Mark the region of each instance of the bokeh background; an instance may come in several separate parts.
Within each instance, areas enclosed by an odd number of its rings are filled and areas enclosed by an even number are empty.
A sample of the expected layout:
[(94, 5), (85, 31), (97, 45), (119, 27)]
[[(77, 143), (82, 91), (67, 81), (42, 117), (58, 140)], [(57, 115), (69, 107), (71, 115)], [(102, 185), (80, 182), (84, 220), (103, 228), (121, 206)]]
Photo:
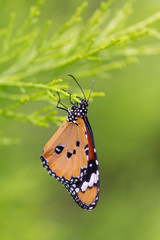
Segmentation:
[[(18, 137), (23, 140), (20, 146), (0, 147), (0, 239), (7, 240), (48, 240), (81, 239), (136, 240), (160, 240), (160, 234), (160, 56), (141, 57), (141, 58), (138, 64), (129, 66), (123, 69), (111, 72), (111, 78), (95, 79), (94, 91), (104, 91), (107, 95), (103, 98), (97, 98), (90, 104), (88, 116), (93, 130), (99, 159), (101, 178), (101, 189), (99, 202), (94, 211), (88, 212), (81, 209), (74, 203), (65, 189), (61, 184), (50, 177), (42, 167), (39, 159), (44, 145), (56, 130), (57, 126), (51, 126), (48, 130), (27, 124), (12, 121), (4, 118), (0, 118), (0, 123), (6, 136)], [(43, 9), (41, 21), (48, 19), (53, 20), (54, 26), (59, 26), (67, 20), (76, 8), (83, 1), (66, 1), (48, 0)], [(25, 0), (7, 0), (1, 6), (1, 26), (5, 25), (10, 12), (15, 11), (19, 21), (23, 20), (28, 13), (29, 8), (37, 1)], [(159, 0), (143, 0), (135, 2), (131, 21), (142, 19), (155, 12), (160, 6)], [(100, 1), (89, 0), (89, 6), (85, 14), (89, 14), (99, 5)], [(85, 80), (80, 83), (85, 88), (90, 86), (91, 78), (87, 78), (87, 86)], [(125, 1), (116, 1), (118, 6)]]

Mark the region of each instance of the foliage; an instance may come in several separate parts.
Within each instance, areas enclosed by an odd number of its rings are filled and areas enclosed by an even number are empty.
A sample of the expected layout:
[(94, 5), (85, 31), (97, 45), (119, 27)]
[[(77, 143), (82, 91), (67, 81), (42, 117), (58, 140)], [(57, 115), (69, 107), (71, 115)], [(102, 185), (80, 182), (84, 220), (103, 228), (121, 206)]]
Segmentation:
[[(160, 20), (160, 12), (156, 13), (140, 22), (127, 26), (127, 18), (131, 15), (133, 8), (133, 1), (129, 1), (120, 9), (113, 14), (111, 6), (113, 0), (101, 3), (100, 8), (95, 11), (89, 19), (83, 19), (81, 15), (87, 5), (87, 2), (83, 3), (76, 11), (74, 15), (59, 29), (51, 33), (51, 21), (47, 21), (42, 29), (40, 26), (40, 8), (43, 2), (42, 0), (35, 6), (31, 7), (29, 15), (22, 25), (16, 30), (15, 19), (16, 15), (12, 13), (7, 27), (0, 29), (0, 96), (1, 102), (0, 115), (8, 118), (31, 123), (43, 127), (48, 127), (48, 123), (59, 124), (64, 118), (56, 115), (56, 111), (52, 111), (53, 107), (57, 104), (57, 98), (56, 93), (60, 92), (63, 97), (69, 95), (61, 89), (68, 89), (68, 84), (62, 84), (62, 79), (58, 78), (65, 72), (75, 74), (79, 78), (86, 78), (98, 75), (100, 77), (112, 70), (119, 69), (136, 62), (138, 57), (142, 55), (154, 55), (160, 53), (160, 43), (159, 45), (160, 34), (155, 23)], [(91, 97), (103, 96), (103, 93), (93, 93)], [(35, 110), (34, 102), (39, 102), (39, 109)], [(75, 92), (72, 97), (77, 101)], [(24, 106), (29, 106), (29, 110)]]

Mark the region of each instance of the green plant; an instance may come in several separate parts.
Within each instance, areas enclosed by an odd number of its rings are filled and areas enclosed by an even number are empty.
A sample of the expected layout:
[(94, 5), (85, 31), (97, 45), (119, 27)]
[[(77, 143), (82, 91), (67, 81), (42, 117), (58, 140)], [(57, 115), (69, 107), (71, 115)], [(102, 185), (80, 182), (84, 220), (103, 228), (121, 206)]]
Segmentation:
[[(0, 29), (0, 96), (1, 102), (0, 115), (4, 117), (34, 124), (43, 127), (48, 127), (49, 123), (54, 124), (59, 124), (64, 118), (57, 115), (56, 111), (52, 111), (53, 107), (57, 104), (56, 92), (60, 92), (62, 96), (68, 95), (61, 89), (67, 89), (69, 85), (61, 83), (63, 79), (59, 79), (63, 71), (64, 72), (75, 74), (80, 79), (95, 76), (103, 77), (103, 74), (112, 70), (119, 69), (136, 62), (141, 55), (152, 55), (160, 53), (160, 46), (159, 42), (160, 36), (158, 29), (154, 24), (160, 20), (160, 11), (142, 21), (129, 26), (126, 25), (128, 18), (132, 12), (132, 8), (133, 0), (126, 3), (113, 17), (113, 13), (111, 9), (112, 0), (109, 1), (101, 3), (100, 8), (96, 10), (86, 23), (81, 16), (83, 11), (87, 5), (87, 2), (83, 3), (76, 11), (74, 15), (54, 34), (50, 34), (51, 22), (47, 21), (43, 29), (39, 26), (40, 8), (44, 1), (39, 1), (36, 6), (30, 8), (30, 12), (28, 17), (19, 29), (15, 32), (15, 14), (10, 14), (10, 20), (7, 27)], [(37, 110), (32, 106), (34, 101), (41, 103), (41, 108)], [(91, 97), (103, 96), (103, 93), (93, 93)], [(31, 111), (26, 111), (25, 105), (29, 104)], [(75, 92), (72, 97), (77, 101)], [(1, 142), (5, 143), (2, 138)]]

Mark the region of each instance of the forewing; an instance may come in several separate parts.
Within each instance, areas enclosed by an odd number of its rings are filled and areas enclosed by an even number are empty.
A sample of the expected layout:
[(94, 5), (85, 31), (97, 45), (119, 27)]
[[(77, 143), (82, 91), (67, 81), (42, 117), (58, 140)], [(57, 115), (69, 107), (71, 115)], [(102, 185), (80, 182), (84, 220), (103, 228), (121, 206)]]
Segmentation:
[(77, 120), (76, 124), (70, 122), (66, 120), (45, 146), (43, 153), (41, 156), (43, 166), (47, 169), (48, 173), (64, 184), (69, 182), (74, 183), (78, 181), (81, 181), (86, 172), (87, 164), (87, 155), (85, 150), (88, 143), (85, 124), (82, 120)]

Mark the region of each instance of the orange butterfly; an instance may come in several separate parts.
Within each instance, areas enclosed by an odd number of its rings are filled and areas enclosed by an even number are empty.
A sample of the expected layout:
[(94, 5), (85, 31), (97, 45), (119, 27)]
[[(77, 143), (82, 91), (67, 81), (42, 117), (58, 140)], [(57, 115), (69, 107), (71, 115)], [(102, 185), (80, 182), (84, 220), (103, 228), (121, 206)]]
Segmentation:
[[(56, 107), (64, 110), (68, 112), (68, 117), (58, 130), (52, 137), (45, 146), (41, 158), (43, 167), (47, 170), (50, 175), (55, 178), (63, 184), (69, 192), (77, 204), (82, 208), (88, 210), (93, 210), (97, 204), (99, 196), (99, 189), (100, 185), (99, 176), (99, 169), (96, 150), (95, 147), (94, 139), (91, 127), (87, 118), (88, 105), (89, 97), (87, 101), (83, 91), (81, 87), (75, 78), (71, 74), (70, 76), (74, 79), (80, 88), (84, 96), (84, 100), (79, 98), (81, 100), (80, 104), (76, 103), (72, 103), (70, 93), (70, 101), (72, 105), (71, 110), (67, 109), (60, 101), (60, 95), (58, 103)], [(60, 103), (63, 107), (59, 107)], [(91, 91), (89, 96), (90, 98)]]

